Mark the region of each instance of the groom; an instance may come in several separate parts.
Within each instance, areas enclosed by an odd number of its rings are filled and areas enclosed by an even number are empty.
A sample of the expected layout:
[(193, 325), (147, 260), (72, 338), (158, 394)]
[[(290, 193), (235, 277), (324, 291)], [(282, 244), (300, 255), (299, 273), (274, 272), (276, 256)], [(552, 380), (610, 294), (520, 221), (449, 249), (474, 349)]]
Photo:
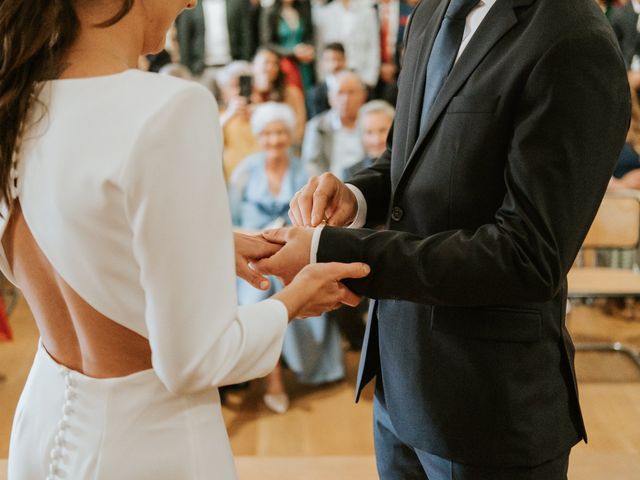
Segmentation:
[[(366, 262), (373, 271), (366, 279), (347, 282), (353, 292), (374, 298), (359, 371), (358, 392), (375, 376), (375, 441), (379, 474), (383, 479), (478, 480), (566, 480), (570, 448), (586, 436), (579, 405), (573, 363), (574, 349), (565, 325), (566, 276), (599, 206), (629, 125), (630, 100), (624, 64), (608, 23), (593, 0), (421, 0), (408, 27), (407, 48), (400, 78), (397, 114), (386, 153), (345, 185), (329, 174), (311, 180), (292, 202), (290, 214), (297, 225), (315, 226), (328, 219), (325, 229), (295, 228), (269, 232), (266, 239), (285, 244), (277, 255), (258, 263), (258, 269), (289, 279), (309, 261)], [(364, 226), (386, 225), (386, 231), (335, 226)]]

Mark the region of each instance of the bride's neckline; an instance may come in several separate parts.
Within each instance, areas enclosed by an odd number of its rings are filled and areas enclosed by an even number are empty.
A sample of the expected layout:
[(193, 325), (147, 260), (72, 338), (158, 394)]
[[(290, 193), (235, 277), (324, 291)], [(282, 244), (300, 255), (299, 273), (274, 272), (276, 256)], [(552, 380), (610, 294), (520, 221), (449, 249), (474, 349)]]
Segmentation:
[(121, 76), (134, 72), (139, 72), (140, 70), (132, 68), (118, 72), (102, 75), (95, 76), (79, 77), (75, 77), (61, 78), (49, 80), (49, 82), (56, 83), (56, 84), (63, 83), (73, 83), (86, 81), (108, 79), (112, 79)]

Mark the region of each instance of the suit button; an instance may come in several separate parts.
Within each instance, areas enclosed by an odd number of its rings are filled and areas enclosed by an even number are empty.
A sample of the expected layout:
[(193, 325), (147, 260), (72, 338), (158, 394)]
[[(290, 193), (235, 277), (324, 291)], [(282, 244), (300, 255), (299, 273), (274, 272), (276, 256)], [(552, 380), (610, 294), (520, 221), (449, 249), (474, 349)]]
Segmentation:
[(399, 222), (403, 217), (404, 213), (403, 209), (397, 206), (394, 206), (392, 210), (391, 217), (393, 221)]

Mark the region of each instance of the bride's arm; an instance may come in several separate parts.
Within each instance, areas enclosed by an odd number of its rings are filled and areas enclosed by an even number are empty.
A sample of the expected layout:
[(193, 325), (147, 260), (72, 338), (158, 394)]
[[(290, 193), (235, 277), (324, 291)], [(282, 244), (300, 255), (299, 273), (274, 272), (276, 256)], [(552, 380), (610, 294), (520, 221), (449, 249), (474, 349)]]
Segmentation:
[(289, 316), (286, 307), (279, 301), (267, 300), (255, 305), (237, 308), (233, 236), (222, 167), (222, 139), (215, 102), (205, 89), (193, 84), (163, 105), (145, 126), (122, 178), (125, 187), (127, 211), (133, 234), (134, 253), (140, 268), (140, 280), (146, 295), (146, 316), (154, 369), (170, 391), (184, 393), (212, 386), (238, 382), (267, 374), (277, 363)]

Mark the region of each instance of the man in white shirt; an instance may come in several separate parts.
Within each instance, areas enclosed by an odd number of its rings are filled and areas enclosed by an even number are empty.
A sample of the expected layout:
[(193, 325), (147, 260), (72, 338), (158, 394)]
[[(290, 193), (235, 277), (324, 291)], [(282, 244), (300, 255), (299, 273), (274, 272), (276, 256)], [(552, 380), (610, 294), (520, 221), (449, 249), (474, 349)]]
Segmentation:
[(176, 22), (181, 63), (188, 67), (196, 75), (201, 75), (206, 68), (216, 68), (226, 65), (234, 60), (251, 60), (257, 48), (257, 32), (253, 25), (256, 7), (248, 0), (200, 0), (195, 8), (182, 13)]
[[(372, 266), (368, 278), (345, 283), (353, 292), (373, 299), (362, 353), (357, 392), (375, 377), (374, 430), (378, 468), (382, 480), (566, 480), (571, 446), (586, 438), (576, 385), (572, 342), (565, 325), (566, 277), (597, 210), (626, 136), (630, 114), (630, 94), (623, 60), (608, 22), (593, 0), (422, 0), (412, 15), (399, 87), (396, 116), (386, 152), (370, 167), (343, 183), (329, 173), (314, 179), (292, 200), (290, 215), (296, 225), (315, 227), (326, 221), (325, 228), (295, 228), (266, 233), (267, 239), (286, 244), (275, 257), (258, 263), (258, 269), (289, 279), (309, 262), (362, 261)], [(334, 227), (349, 225), (355, 227), (385, 224), (386, 230)]]
[[(372, 6), (364, 0), (336, 0), (328, 4), (314, 9), (313, 14), (317, 46), (317, 51), (322, 51), (324, 46), (330, 43), (338, 42), (344, 45), (349, 68), (357, 72), (362, 80), (368, 87), (373, 88), (378, 80), (380, 64), (380, 38), (376, 13)], [(323, 73), (318, 71), (319, 76)]]
[(401, 0), (379, 0), (375, 6), (378, 16), (380, 35), (380, 46), (381, 62), (379, 80), (373, 93), (374, 98), (384, 100), (395, 106), (397, 95), (397, 78), (401, 64), (403, 45), (404, 33), (414, 7)]

